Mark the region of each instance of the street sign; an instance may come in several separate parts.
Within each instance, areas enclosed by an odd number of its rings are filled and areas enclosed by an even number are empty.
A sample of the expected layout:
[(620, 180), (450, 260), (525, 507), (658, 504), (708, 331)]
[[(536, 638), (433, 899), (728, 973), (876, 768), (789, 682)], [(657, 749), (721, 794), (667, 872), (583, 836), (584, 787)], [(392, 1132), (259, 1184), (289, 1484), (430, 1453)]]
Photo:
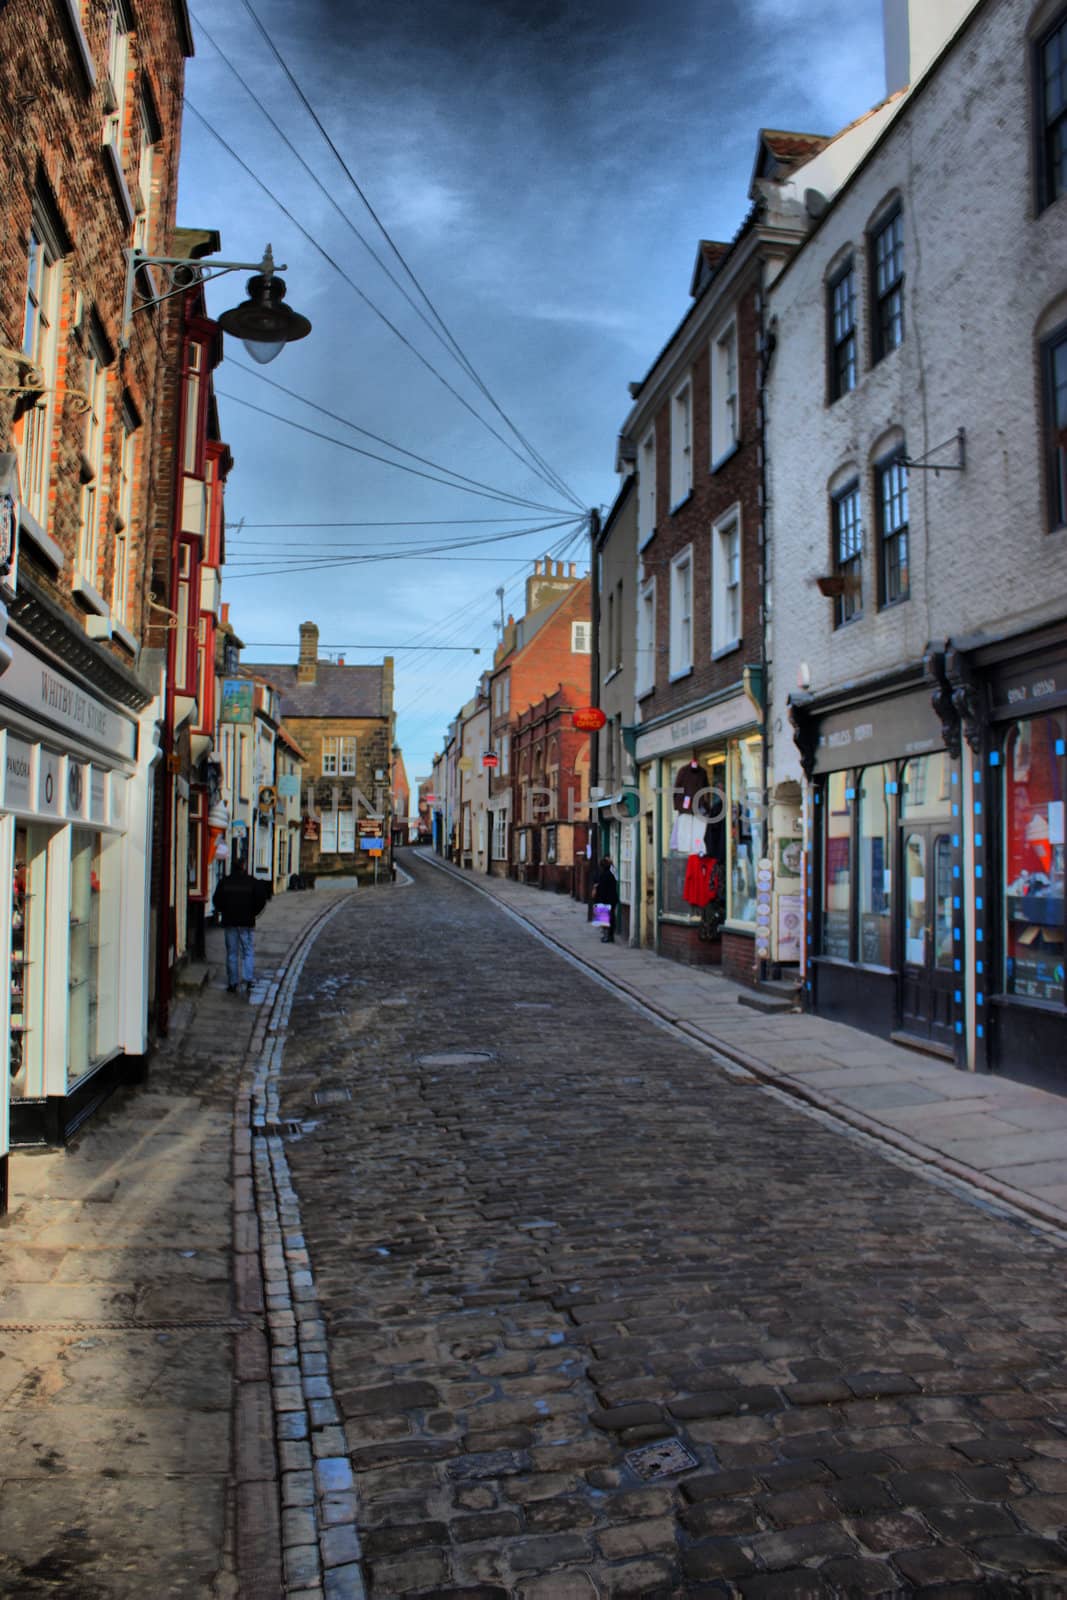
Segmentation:
[(499, 758), (495, 753), (491, 752), (483, 753), (482, 762), (483, 768), (496, 768), (499, 764)]
[(374, 836), (364, 835), (360, 837), (360, 849), (374, 854), (381, 854), (384, 848), (384, 839), (380, 836)]
[(573, 713), (573, 724), (576, 729), (583, 731), (598, 731), (605, 726), (607, 719), (606, 715), (600, 708), (594, 707), (576, 709)]

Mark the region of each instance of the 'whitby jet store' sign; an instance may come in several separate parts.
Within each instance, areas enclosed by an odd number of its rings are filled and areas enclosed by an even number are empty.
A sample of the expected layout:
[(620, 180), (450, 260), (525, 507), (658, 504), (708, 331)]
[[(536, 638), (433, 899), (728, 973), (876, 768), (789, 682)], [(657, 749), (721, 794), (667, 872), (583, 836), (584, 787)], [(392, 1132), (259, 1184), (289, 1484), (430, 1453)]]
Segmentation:
[[(17, 642), (9, 639), (13, 662), (0, 678), (0, 700), (12, 706), (35, 723), (58, 729), (121, 760), (132, 762), (136, 756), (137, 724), (131, 717), (101, 701), (59, 670), (44, 662)], [(0, 705), (0, 724), (3, 717)]]

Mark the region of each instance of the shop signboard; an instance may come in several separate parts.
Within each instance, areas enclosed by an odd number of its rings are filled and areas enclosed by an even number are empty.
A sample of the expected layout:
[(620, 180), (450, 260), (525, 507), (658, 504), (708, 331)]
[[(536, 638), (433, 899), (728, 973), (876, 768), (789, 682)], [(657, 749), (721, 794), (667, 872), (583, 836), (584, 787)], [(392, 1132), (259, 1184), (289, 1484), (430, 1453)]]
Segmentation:
[(382, 836), (365, 835), (361, 835), (360, 840), (360, 848), (364, 851), (380, 854), (384, 848), (384, 840)]
[(24, 813), (33, 810), (32, 797), (32, 746), (8, 733), (6, 741), (4, 783), (4, 810), (15, 813)]
[(819, 738), (815, 761), (815, 773), (820, 774), (876, 764), (896, 758), (906, 758), (940, 750), (944, 743), (941, 725), (932, 706), (930, 689), (925, 687), (909, 693), (827, 714), (818, 720)]
[(732, 732), (738, 732), (754, 722), (753, 704), (744, 693), (732, 695), (703, 709), (664, 725), (654, 727), (638, 736), (636, 743), (636, 759), (640, 765), (655, 756), (703, 745)]
[(786, 894), (779, 894), (777, 901), (777, 960), (781, 962), (799, 961), (801, 955), (802, 901), (800, 895)]
[(254, 684), (252, 680), (242, 679), (223, 679), (222, 695), (219, 719), (221, 723), (240, 724), (251, 724), (253, 720)]
[(1067, 656), (1057, 659), (1045, 659), (1041, 665), (1003, 670), (995, 677), (993, 687), (994, 715), (1024, 717), (1036, 710), (1045, 711), (1067, 703)]
[(59, 816), (62, 794), (60, 784), (61, 756), (42, 747), (39, 752), (38, 777), (37, 811), (44, 815)]
[(288, 774), (279, 776), (276, 786), (278, 796), (283, 799), (298, 799), (300, 792), (300, 779), (298, 774)]
[(11, 662), (0, 678), (0, 699), (34, 718), (123, 759), (133, 761), (136, 749), (136, 722), (128, 715), (112, 708), (59, 669), (44, 661), (18, 642), (9, 639), (7, 643), (12, 652)]

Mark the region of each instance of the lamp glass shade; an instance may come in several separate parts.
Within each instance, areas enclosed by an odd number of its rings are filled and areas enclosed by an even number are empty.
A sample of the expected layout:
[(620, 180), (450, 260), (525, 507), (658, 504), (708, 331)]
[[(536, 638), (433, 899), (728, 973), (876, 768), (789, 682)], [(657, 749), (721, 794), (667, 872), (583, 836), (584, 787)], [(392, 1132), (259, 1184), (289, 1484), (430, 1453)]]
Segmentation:
[(271, 342), (248, 339), (243, 340), (245, 351), (259, 364), (266, 364), (274, 360), (284, 348), (286, 341), (277, 341)]

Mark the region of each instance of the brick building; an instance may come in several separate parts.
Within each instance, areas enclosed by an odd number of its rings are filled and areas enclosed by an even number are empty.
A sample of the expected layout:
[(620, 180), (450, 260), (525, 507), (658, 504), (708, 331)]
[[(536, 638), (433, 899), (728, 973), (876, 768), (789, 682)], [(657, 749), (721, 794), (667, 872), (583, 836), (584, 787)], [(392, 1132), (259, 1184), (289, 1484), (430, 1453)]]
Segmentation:
[(587, 703), (588, 685), (564, 684), (519, 714), (512, 727), (512, 761), (515, 769), (517, 808), (514, 820), (514, 875), (526, 882), (567, 894), (574, 891), (577, 861), (583, 857), (589, 833), (589, 735), (573, 728), (573, 711)]
[[(0, 802), (0, 877), (13, 886), (0, 914), (0, 958), (12, 967), (0, 1001), (0, 1043), (9, 1056), (10, 1131), (17, 1140), (62, 1140), (146, 1051), (150, 953), (148, 841), (166, 634), (149, 630), (148, 546), (157, 533), (169, 544), (172, 506), (157, 490), (155, 475), (170, 435), (165, 403), (168, 349), (166, 308), (143, 312), (124, 330), (125, 250), (135, 245), (162, 254), (173, 231), (184, 67), (193, 42), (184, 0), (139, 0), (135, 18), (122, 4), (79, 6), (60, 0), (12, 0), (3, 8), (0, 70), (0, 458), (3, 544), (0, 581), (7, 610), (0, 620), (0, 718), (4, 748)], [(0, 1096), (0, 1160), (7, 1166), (9, 1093)]]
[(591, 587), (589, 577), (577, 577), (573, 562), (568, 568), (547, 558), (537, 561), (526, 582), (524, 615), (517, 621), (509, 616), (488, 677), (490, 745), (499, 762), (489, 778), (490, 866), (494, 873), (505, 876), (523, 866), (518, 857), (517, 820), (526, 810), (512, 753), (514, 730), (520, 714), (565, 684), (583, 685), (581, 704), (591, 691)]
[[(1062, 62), (1067, 61), (1067, 6), (1019, 0), (898, 7), (886, 57), (911, 85), (864, 162), (833, 189), (803, 166), (793, 174), (798, 208), (806, 188), (821, 189), (819, 217), (769, 297), (781, 334), (767, 394), (773, 610), (773, 783), (806, 790), (813, 820), (807, 836), (806, 986), (813, 1008), (972, 1068), (1064, 1078), (1064, 811), (1067, 765), (1067, 189), (1052, 156), (1063, 140)], [(967, 148), (983, 152), (978, 186), (960, 158), (964, 125)]]
[[(242, 670), (273, 683), (281, 697), (281, 721), (305, 756), (300, 876), (310, 879), (353, 877), (366, 881), (391, 868), (392, 786), (392, 755), (395, 744), (394, 681), (393, 657), (386, 656), (381, 666), (353, 666), (318, 659), (318, 627), (312, 622), (301, 623), (298, 664), (257, 663)], [(372, 838), (383, 840), (381, 855), (372, 855), (360, 842)]]

